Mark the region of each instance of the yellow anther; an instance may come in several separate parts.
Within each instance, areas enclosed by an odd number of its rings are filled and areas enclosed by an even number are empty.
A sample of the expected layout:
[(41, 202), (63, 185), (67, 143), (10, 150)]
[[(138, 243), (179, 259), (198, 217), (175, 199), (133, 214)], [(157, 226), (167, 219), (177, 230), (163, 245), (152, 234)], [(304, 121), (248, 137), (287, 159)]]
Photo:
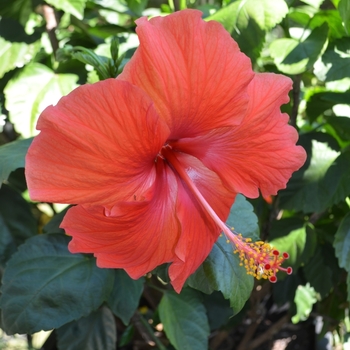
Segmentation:
[(239, 243), (233, 242), (237, 248), (234, 251), (235, 255), (237, 252), (240, 261), (240, 265), (245, 267), (248, 275), (251, 275), (258, 279), (270, 279), (271, 282), (277, 282), (276, 273), (280, 270), (284, 271), (288, 274), (292, 273), (292, 268), (282, 268), (281, 265), (288, 256), (288, 254), (284, 253), (282, 255), (268, 243), (260, 241), (254, 242), (249, 238), (243, 238), (241, 234), (236, 234), (239, 240)]

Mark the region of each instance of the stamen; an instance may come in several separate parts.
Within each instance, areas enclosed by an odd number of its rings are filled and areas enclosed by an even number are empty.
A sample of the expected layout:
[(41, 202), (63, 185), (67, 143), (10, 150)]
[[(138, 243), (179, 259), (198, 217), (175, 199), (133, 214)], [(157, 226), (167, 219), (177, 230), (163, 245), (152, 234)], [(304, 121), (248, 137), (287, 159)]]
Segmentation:
[[(285, 271), (288, 275), (292, 274), (292, 267), (283, 268), (281, 265), (289, 256), (288, 252), (281, 255), (279, 251), (273, 248), (270, 244), (261, 241), (253, 242), (248, 238), (243, 238), (242, 235), (235, 232), (230, 232), (229, 237), (235, 248), (234, 253), (237, 254), (241, 262), (240, 265), (245, 267), (247, 271), (247, 274), (251, 275), (259, 280), (262, 279), (269, 279), (273, 284), (278, 280), (276, 275), (278, 271)], [(227, 236), (227, 231), (224, 232)]]
[(292, 268), (290, 267), (284, 268), (280, 265), (289, 257), (289, 253), (283, 253), (280, 256), (280, 252), (267, 243), (262, 241), (252, 242), (251, 238), (243, 238), (243, 236), (227, 226), (217, 215), (203, 196), (185, 170), (176, 156), (176, 153), (169, 147), (163, 147), (162, 151), (162, 155), (171, 165), (192, 192), (204, 209), (226, 236), (226, 242), (231, 243), (234, 247), (234, 253), (237, 254), (240, 260), (240, 265), (245, 267), (247, 271), (247, 274), (251, 275), (258, 279), (268, 279), (274, 284), (277, 280), (276, 275), (278, 271), (282, 271), (292, 275)]

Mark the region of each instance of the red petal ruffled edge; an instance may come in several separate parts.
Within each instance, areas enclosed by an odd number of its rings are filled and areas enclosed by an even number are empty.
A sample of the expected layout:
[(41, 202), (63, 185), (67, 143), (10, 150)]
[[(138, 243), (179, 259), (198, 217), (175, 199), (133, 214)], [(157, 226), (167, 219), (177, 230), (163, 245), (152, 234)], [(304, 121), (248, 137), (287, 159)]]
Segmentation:
[[(176, 209), (177, 215), (181, 224), (181, 234), (175, 251), (176, 255), (169, 269), (169, 275), (173, 286), (176, 291), (180, 292), (187, 278), (196, 270), (209, 254), (221, 231), (201, 205), (190, 189), (178, 177), (178, 195)], [(198, 189), (218, 216), (225, 222), (235, 198), (235, 194), (224, 187), (220, 179), (215, 173), (208, 169), (197, 159), (189, 155), (179, 153), (176, 156)]]
[(202, 12), (195, 10), (184, 10), (164, 17), (156, 17), (149, 20), (141, 18), (136, 21), (140, 45), (118, 79), (126, 80), (144, 90), (154, 102), (161, 117), (165, 119), (171, 130), (171, 139), (194, 136), (214, 128), (239, 124), (244, 116), (248, 100), (247, 87), (253, 76), (250, 59), (240, 52), (239, 47), (222, 25), (214, 21), (206, 22), (201, 19)]
[(239, 126), (230, 128), (221, 128), (214, 130), (207, 134), (196, 138), (179, 140), (171, 145), (182, 151), (187, 152), (195, 156), (221, 177), (227, 186), (237, 193), (241, 193), (251, 198), (258, 197), (260, 188), (263, 196), (276, 195), (278, 190), (283, 189), (294, 171), (298, 170), (304, 163), (306, 159), (305, 150), (300, 146), (295, 145), (298, 135), (295, 129), (288, 124), (288, 115), (280, 113), (280, 105), (289, 101), (288, 92), (291, 88), (291, 80), (283, 76), (270, 73), (264, 73), (255, 75), (254, 80), (250, 83), (248, 91), (250, 96), (247, 115)]
[(160, 161), (157, 166), (157, 177), (155, 190), (153, 198), (149, 201), (122, 202), (112, 209), (110, 217), (106, 215), (106, 211), (101, 206), (87, 208), (81, 205), (69, 209), (61, 225), (65, 230), (67, 234), (73, 236), (68, 249), (73, 253), (93, 253), (97, 259), (97, 266), (105, 268), (124, 268), (131, 277), (136, 279), (163, 263), (171, 261), (174, 256), (174, 250), (180, 234), (180, 227), (175, 214), (175, 210), (177, 191), (177, 184), (173, 172)]
[(99, 204), (109, 206), (120, 200), (127, 200), (131, 197), (142, 197), (153, 184), (155, 176), (154, 159), (167, 138), (169, 130), (165, 123), (159, 118), (150, 98), (141, 90), (127, 82), (109, 79), (98, 83), (79, 87), (59, 101), (57, 105), (48, 107), (40, 116), (37, 128), (42, 131), (33, 141), (26, 158), (26, 176), (30, 195), (33, 200), (74, 204), (81, 203)]

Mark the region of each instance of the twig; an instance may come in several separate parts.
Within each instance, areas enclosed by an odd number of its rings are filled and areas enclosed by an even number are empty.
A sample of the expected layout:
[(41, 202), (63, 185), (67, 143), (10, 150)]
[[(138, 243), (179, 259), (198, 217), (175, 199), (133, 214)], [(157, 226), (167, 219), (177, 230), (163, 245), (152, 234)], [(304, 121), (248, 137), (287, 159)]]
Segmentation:
[(173, 0), (174, 6), (174, 11), (179, 11), (180, 9), (180, 0)]
[(299, 107), (300, 101), (300, 91), (301, 79), (301, 75), (299, 74), (294, 77), (293, 82), (292, 98), (293, 102), (292, 110), (290, 118), (290, 124), (296, 128), (297, 128), (297, 124), (296, 122), (298, 114)]
[(314, 213), (310, 215), (309, 220), (309, 221), (311, 224), (315, 224), (324, 214), (325, 216), (326, 211), (325, 211), (318, 213)]
[(252, 339), (258, 327), (262, 321), (265, 315), (261, 311), (261, 300), (263, 300), (266, 295), (270, 293), (271, 289), (271, 283), (265, 283), (261, 286), (261, 290), (257, 288), (257, 282), (253, 291), (250, 297), (251, 310), (248, 315), (252, 322), (249, 326), (242, 339), (237, 349), (238, 350), (247, 350), (248, 346), (251, 342), (250, 340)]
[(152, 328), (139, 312), (138, 311), (133, 315), (132, 319), (133, 323), (140, 333), (143, 339), (149, 344), (149, 343), (153, 343), (157, 346), (159, 350), (166, 350), (166, 348), (162, 343), (155, 335)]
[(271, 338), (276, 333), (289, 321), (289, 315), (285, 315), (275, 323), (265, 332), (249, 343), (246, 349), (247, 350), (252, 350)]
[(59, 47), (57, 36), (55, 31), (58, 25), (55, 14), (54, 9), (50, 6), (46, 4), (45, 3), (42, 7), (43, 13), (46, 23), (46, 30), (48, 34), (53, 51), (55, 55)]
[(219, 331), (210, 341), (210, 348), (213, 349), (218, 349), (219, 347), (228, 336), (229, 335), (227, 331), (225, 330), (221, 330), (223, 331)]

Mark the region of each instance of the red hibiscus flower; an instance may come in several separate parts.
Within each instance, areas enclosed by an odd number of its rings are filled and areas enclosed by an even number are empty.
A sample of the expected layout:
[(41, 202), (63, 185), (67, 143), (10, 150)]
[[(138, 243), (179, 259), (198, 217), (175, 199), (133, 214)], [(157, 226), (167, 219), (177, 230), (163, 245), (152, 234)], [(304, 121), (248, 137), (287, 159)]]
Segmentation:
[[(265, 243), (254, 244), (231, 232), (224, 224), (237, 192), (254, 199), (260, 192), (265, 196), (274, 195), (285, 186), (292, 173), (305, 162), (305, 151), (296, 145), (297, 133), (288, 123), (288, 115), (280, 113), (280, 106), (288, 101), (288, 92), (291, 88), (291, 80), (283, 76), (272, 74), (255, 74), (252, 70), (250, 60), (240, 52), (236, 43), (218, 22), (203, 22), (200, 11), (184, 10), (162, 18), (142, 18), (137, 21), (140, 46), (119, 77), (80, 87), (61, 99), (56, 106), (48, 106), (40, 116), (37, 127), (41, 132), (34, 140), (26, 158), (26, 173), (30, 195), (33, 200), (76, 204), (65, 216), (62, 226), (72, 238), (69, 247), (71, 252), (94, 253), (99, 267), (124, 268), (131, 277), (138, 278), (163, 263), (170, 262), (169, 275), (176, 291), (180, 291), (187, 277), (196, 270), (208, 255), (222, 230), (233, 243), (243, 262), (247, 256), (255, 261), (246, 265), (249, 273), (275, 280), (275, 271), (287, 256), (280, 254)], [(264, 255), (260, 262), (253, 259)]]

